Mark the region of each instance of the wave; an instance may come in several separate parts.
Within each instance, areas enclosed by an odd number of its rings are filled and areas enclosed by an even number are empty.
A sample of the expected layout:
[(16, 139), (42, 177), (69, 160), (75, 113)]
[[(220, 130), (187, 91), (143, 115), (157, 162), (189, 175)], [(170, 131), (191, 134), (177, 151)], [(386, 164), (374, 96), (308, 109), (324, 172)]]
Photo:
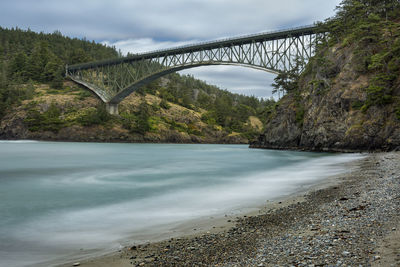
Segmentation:
[[(8, 208), (5, 200), (0, 207), (0, 214), (3, 206), (13, 219), (0, 230), (0, 263), (11, 261), (19, 256), (39, 262), (34, 256), (44, 252), (43, 258), (78, 253), (81, 248), (89, 251), (93, 249), (105, 250), (117, 244), (126, 244), (128, 236), (133, 236), (130, 242), (149, 239), (153, 236), (170, 233), (182, 223), (201, 218), (235, 215), (260, 206), (267, 200), (274, 200), (293, 193), (299, 193), (330, 176), (349, 171), (344, 164), (364, 157), (359, 154), (330, 154), (258, 150), (249, 150), (244, 146), (192, 145), (144, 145), (47, 143), (42, 145), (28, 146), (29, 155), (24, 146), (3, 145), (3, 158), (2, 175), (9, 178), (0, 188), (0, 193), (13, 209)], [(20, 164), (13, 164), (16, 156), (24, 155), (25, 166), (22, 172)], [(0, 143), (37, 143), (32, 140), (0, 140)], [(21, 200), (18, 195), (30, 200), (29, 211)], [(3, 249), (9, 249), (9, 255), (1, 255)]]
[(21, 144), (30, 143), (38, 143), (41, 141), (31, 140), (0, 140), (0, 143), (23, 143)]
[[(348, 170), (343, 164), (360, 158), (360, 155), (341, 155), (343, 156), (313, 159), (290, 166), (283, 166), (277, 169), (251, 174), (240, 179), (217, 185), (207, 185), (202, 187), (180, 188), (171, 192), (164, 192), (158, 195), (114, 204), (59, 212), (40, 218), (25, 225), (19, 232), (20, 238), (25, 240), (46, 242), (48, 246), (54, 246), (59, 243), (69, 244), (73, 247), (77, 246), (76, 240), (87, 240), (87, 246), (91, 247), (109, 242), (117, 241), (130, 233), (145, 231), (151, 228), (152, 234), (160, 229), (162, 225), (180, 223), (197, 218), (209, 216), (216, 216), (224, 214), (236, 214), (241, 211), (258, 206), (266, 200), (272, 200), (304, 189), (317, 183), (330, 176), (342, 173)], [(174, 181), (157, 181), (165, 184), (178, 182)]]

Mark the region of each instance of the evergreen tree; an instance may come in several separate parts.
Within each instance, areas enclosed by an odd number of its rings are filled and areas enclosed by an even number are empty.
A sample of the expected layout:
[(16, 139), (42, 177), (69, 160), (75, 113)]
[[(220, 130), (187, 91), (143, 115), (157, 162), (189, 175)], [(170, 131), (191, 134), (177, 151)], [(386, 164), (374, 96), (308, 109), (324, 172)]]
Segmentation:
[(73, 49), (69, 56), (68, 64), (77, 64), (86, 62), (91, 61), (91, 60), (90, 56), (85, 53), (85, 51), (81, 48), (77, 48)]
[(61, 88), (62, 86), (62, 74), (63, 70), (62, 63), (57, 57), (53, 56), (50, 57), (44, 69), (44, 79), (46, 82), (50, 82), (51, 86), (55, 88)]
[(298, 82), (300, 75), (300, 73), (303, 68), (304, 64), (304, 60), (300, 58), (296, 58), (295, 63), (295, 65), (291, 70), (282, 72), (277, 75), (274, 79), (274, 83), (272, 85), (273, 89), (272, 94), (279, 92), (278, 93), (282, 92), (283, 94), (293, 92), (297, 90), (298, 88)]
[(149, 116), (150, 110), (145, 100), (144, 100), (140, 106), (139, 107), (139, 111), (136, 118), (136, 122), (133, 131), (139, 133), (143, 135), (144, 134), (150, 130)]
[(97, 59), (114, 58), (118, 56), (115, 48), (107, 47), (103, 45), (74, 38), (74, 39), (62, 36), (58, 31), (52, 34), (36, 33), (29, 30), (25, 31), (18, 28), (12, 29), (0, 28), (0, 118), (4, 115), (4, 111), (13, 104), (28, 98), (32, 95), (33, 90), (32, 86), (25, 87), (17, 85), (21, 83), (26, 83), (30, 80), (36, 82), (47, 83), (56, 88), (62, 87), (64, 66), (72, 61), (69, 56), (72, 52), (75, 61), (81, 62), (86, 60)]
[(41, 82), (45, 82), (46, 80), (44, 71), (47, 64), (51, 56), (52, 57), (53, 56), (49, 50), (48, 46), (48, 42), (42, 41), (36, 44), (30, 57), (29, 58), (27, 66), (27, 71), (28, 77), (34, 80)]
[(23, 81), (25, 81), (27, 77), (27, 73), (26, 66), (28, 59), (24, 51), (20, 51), (19, 53), (15, 55), (9, 64), (9, 68), (8, 73), (9, 71), (9, 76), (13, 79), (20, 79)]

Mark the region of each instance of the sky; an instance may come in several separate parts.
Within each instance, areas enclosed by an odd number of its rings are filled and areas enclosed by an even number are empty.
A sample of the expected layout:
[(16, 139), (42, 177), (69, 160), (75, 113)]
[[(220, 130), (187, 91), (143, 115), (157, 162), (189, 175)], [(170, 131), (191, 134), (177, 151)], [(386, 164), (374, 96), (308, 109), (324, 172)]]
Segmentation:
[[(84, 38), (108, 45), (114, 46), (125, 54), (129, 52), (136, 53), (149, 51), (205, 41), (301, 26), (324, 20), (329, 17), (334, 15), (334, 9), (342, 0), (159, 0), (4, 0), (0, 0), (0, 26), (9, 28), (16, 27), (51, 33), (58, 30), (64, 35), (72, 37)], [(179, 73), (189, 74), (210, 84), (216, 85), (223, 89), (242, 94), (268, 98), (272, 95), (271, 85), (275, 75), (263, 71), (234, 66), (206, 66), (183, 71)]]

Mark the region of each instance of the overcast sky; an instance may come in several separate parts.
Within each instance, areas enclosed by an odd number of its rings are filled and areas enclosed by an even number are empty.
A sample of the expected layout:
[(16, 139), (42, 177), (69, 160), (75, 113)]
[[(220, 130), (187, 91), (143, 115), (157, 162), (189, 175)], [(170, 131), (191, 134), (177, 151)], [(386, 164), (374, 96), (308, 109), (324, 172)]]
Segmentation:
[[(65, 35), (72, 37), (85, 38), (109, 45), (113, 45), (124, 53), (130, 52), (135, 53), (149, 51), (162, 48), (167, 48), (202, 41), (288, 28), (311, 24), (317, 21), (321, 21), (333, 15), (335, 8), (342, 0), (160, 0), (28, 0), (0, 0), (0, 26), (9, 28), (16, 27), (36, 31), (53, 32), (58, 29)], [(271, 97), (271, 85), (274, 75), (263, 71), (243, 67), (221, 66), (209, 66), (190, 69), (180, 73), (192, 74), (197, 78), (231, 91), (261, 97)]]

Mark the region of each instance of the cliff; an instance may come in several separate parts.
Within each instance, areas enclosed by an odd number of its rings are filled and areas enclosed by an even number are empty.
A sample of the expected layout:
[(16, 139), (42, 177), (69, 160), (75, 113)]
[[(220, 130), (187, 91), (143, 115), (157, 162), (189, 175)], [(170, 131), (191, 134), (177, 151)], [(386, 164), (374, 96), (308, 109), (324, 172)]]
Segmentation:
[(316, 56), (309, 62), (304, 71), (297, 80), (298, 89), (287, 93), (275, 106), (268, 116), (264, 132), (256, 141), (252, 142), (251, 147), (256, 148), (287, 149), (296, 149), (318, 151), (362, 151), (391, 150), (400, 149), (400, 23), (395, 21), (384, 21), (374, 18), (370, 15), (363, 24), (349, 30), (341, 36), (331, 35), (330, 40), (318, 47)]

